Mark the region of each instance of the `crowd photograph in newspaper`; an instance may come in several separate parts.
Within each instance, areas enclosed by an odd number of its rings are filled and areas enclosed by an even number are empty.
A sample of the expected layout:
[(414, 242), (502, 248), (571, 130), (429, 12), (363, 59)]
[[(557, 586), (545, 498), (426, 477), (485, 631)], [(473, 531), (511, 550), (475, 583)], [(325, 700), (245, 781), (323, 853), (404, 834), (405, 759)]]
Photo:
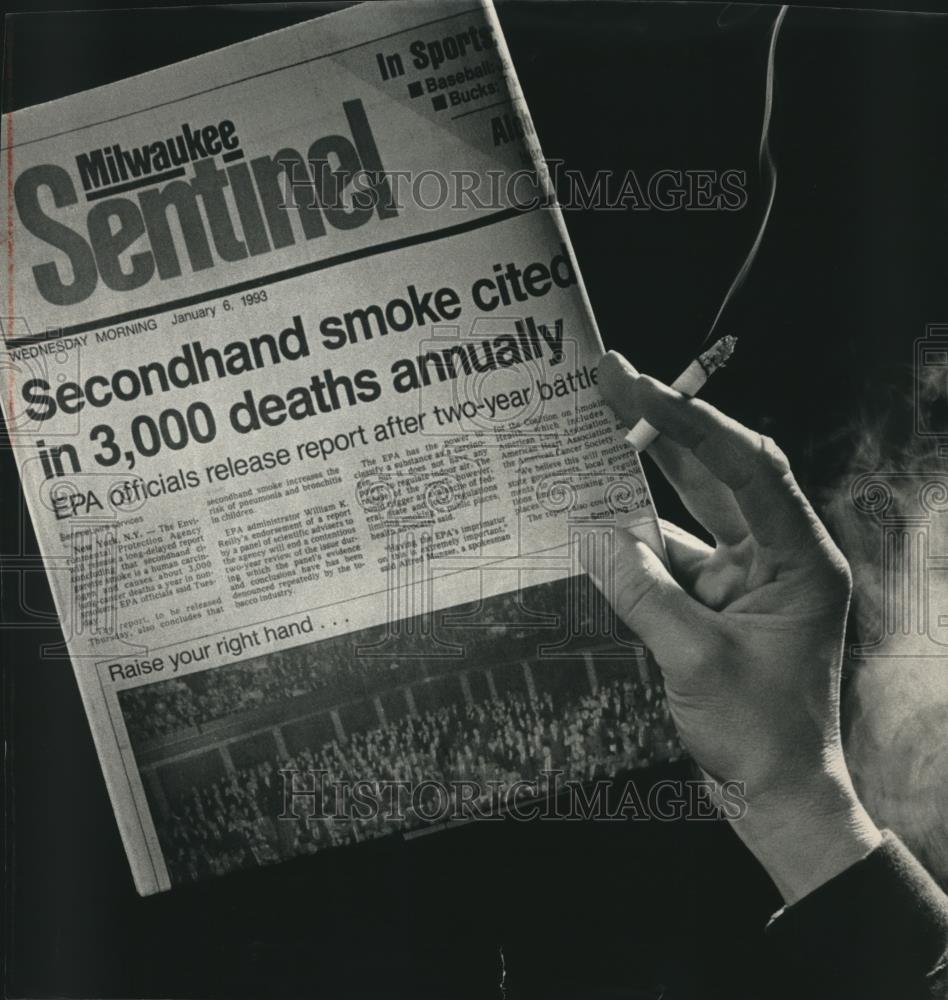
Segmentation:
[[(431, 724), (419, 703), (438, 715), (453, 704), (442, 683), (454, 656), (471, 669), (502, 666), (477, 629), (563, 624), (563, 651), (586, 688), (572, 682), (549, 712), (579, 713), (567, 763), (576, 771), (601, 735), (576, 698), (603, 698), (591, 650), (599, 636), (576, 607), (497, 600), (582, 574), (577, 549), (609, 546), (609, 529), (636, 530), (660, 553), (662, 540), (638, 459), (595, 387), (600, 340), (492, 9), (393, 4), (371, 16), (357, 8), (83, 96), (80, 112), (67, 100), (16, 116), (9, 223), (22, 229), (9, 258), (10, 297), (25, 311), (5, 329), (11, 363), (8, 419), (26, 495), (47, 559), (80, 561), (83, 569), (52, 585), (138, 887), (149, 894), (181, 879), (274, 860), (299, 852), (274, 798), (298, 790), (284, 729), (261, 735), (275, 686), (292, 721), (294, 691), (354, 695), (331, 666), (390, 656), (389, 680), (359, 693), (379, 699), (355, 709), (329, 695), (296, 749), (350, 772), (359, 770), (358, 741), (394, 738), (438, 768), (465, 751), (420, 729), (392, 736), (402, 712)], [(420, 71), (442, 60), (460, 67), (489, 51), (474, 67), (498, 101), (443, 117), (434, 100), (424, 111), (406, 87), (402, 45)], [(532, 724), (504, 738), (505, 777), (520, 780), (564, 738), (530, 708)], [(556, 648), (537, 627), (518, 652), (529, 705), (547, 694), (543, 650)], [(621, 715), (600, 766), (656, 739)], [(444, 637), (429, 625), (437, 611), (471, 604), (475, 630)], [(431, 180), (492, 178), (491, 192), (430, 192)], [(523, 124), (499, 141), (491, 113), (502, 106)], [(311, 834), (323, 846), (359, 839), (360, 823), (344, 821), (340, 835)], [(153, 105), (122, 114), (124, 143), (116, 142), (115, 113), (148, 91)], [(208, 725), (240, 712), (237, 742)], [(317, 87), (325, 126), (315, 135), (307, 108)], [(465, 713), (489, 710), (468, 686), (458, 689)], [(61, 355), (77, 361), (74, 372), (50, 374), (46, 360)], [(387, 652), (387, 633), (432, 638)], [(402, 778), (395, 761), (359, 781)], [(260, 805), (259, 772), (273, 766), (272, 789)], [(149, 731), (164, 710), (182, 726)], [(667, 709), (642, 724), (671, 730)], [(289, 111), (275, 122), (271, 109), (278, 92)], [(499, 738), (485, 719), (475, 743)], [(63, 136), (56, 122), (89, 119)], [(416, 758), (411, 778), (434, 778)], [(179, 705), (220, 705), (208, 716)], [(208, 125), (170, 126), (184, 115)], [(143, 735), (163, 737), (160, 756)], [(569, 639), (592, 636), (588, 651)]]
[(392, 0), (381, 2), (11, 13), (5, 17), (2, 128), (4, 524), (2, 631), (9, 787), (4, 801), (10, 996), (297, 995), (541, 998), (948, 997), (948, 822), (944, 573), (946, 346), (941, 280), (942, 128), (948, 22), (941, 14), (780, 5)]

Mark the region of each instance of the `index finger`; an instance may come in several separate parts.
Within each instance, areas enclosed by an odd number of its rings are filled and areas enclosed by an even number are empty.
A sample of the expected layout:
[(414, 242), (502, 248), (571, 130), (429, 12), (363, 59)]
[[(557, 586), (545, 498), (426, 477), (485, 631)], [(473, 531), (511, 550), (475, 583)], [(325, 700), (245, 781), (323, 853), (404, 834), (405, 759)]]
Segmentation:
[(709, 472), (707, 468), (688, 450), (677, 444), (665, 435), (659, 435), (647, 452), (677, 493), (692, 516), (710, 532), (716, 542), (727, 545), (736, 545), (749, 535), (749, 529), (731, 490)]
[(630, 427), (643, 417), (661, 433), (690, 451), (712, 475), (731, 490), (754, 538), (760, 545), (788, 552), (799, 551), (825, 536), (825, 530), (794, 479), (786, 457), (771, 439), (751, 430), (703, 401), (687, 397), (647, 376), (639, 375), (619, 356), (610, 351), (600, 363), (598, 384), (603, 398)]

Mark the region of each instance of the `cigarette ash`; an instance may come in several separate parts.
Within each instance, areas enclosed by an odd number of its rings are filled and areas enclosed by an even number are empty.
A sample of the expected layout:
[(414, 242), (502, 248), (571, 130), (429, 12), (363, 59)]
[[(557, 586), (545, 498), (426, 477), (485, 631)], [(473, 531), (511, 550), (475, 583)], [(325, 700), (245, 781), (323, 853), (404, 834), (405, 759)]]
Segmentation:
[(733, 353), (737, 343), (737, 338), (731, 335), (726, 335), (716, 342), (708, 349), (699, 355), (697, 360), (707, 377), (726, 365)]
[[(844, 690), (843, 719), (846, 752), (856, 787), (877, 823), (898, 833), (936, 877), (948, 884), (948, 626), (948, 561), (948, 459), (939, 456), (938, 442), (913, 432), (912, 398), (896, 399), (888, 413), (877, 399), (873, 417), (865, 419), (850, 467), (821, 507), (823, 514), (850, 561), (854, 579), (854, 609), (846, 665), (849, 681)], [(948, 388), (943, 370), (917, 373), (915, 404), (922, 418), (948, 403)]]

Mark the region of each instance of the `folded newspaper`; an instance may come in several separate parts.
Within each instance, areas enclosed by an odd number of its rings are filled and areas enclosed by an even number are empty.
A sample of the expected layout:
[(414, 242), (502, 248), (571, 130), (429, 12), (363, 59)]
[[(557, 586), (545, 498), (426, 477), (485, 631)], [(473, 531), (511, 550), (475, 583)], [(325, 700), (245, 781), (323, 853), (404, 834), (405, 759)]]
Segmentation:
[(59, 615), (137, 888), (145, 895), (183, 882), (387, 835), (404, 836), (480, 815), (536, 809), (564, 786), (671, 759), (681, 748), (642, 646), (619, 625), (580, 567), (580, 548), (607, 562), (614, 531), (632, 530), (659, 549), (660, 534), (640, 464), (595, 388), (600, 339), (495, 13), (486, 2), (366, 4), (122, 82), (4, 117), (3, 411)]

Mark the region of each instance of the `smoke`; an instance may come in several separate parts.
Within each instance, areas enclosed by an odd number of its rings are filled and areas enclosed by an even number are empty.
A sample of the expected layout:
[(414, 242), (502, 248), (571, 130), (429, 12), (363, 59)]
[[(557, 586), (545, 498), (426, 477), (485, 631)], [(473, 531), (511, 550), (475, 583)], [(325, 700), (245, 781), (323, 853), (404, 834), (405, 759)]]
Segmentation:
[[(843, 709), (845, 751), (858, 792), (877, 823), (898, 833), (935, 876), (948, 885), (948, 377), (948, 361), (928, 368), (922, 341), (916, 359), (914, 395), (903, 394), (891, 376), (875, 387), (871, 407), (857, 418), (858, 436), (847, 469), (819, 506), (853, 568), (854, 602)], [(753, 243), (719, 307), (704, 342), (711, 340), (727, 307), (743, 285), (754, 262), (768, 224), (776, 192), (777, 173), (769, 144), (777, 41), (788, 7), (782, 6), (771, 28), (766, 74), (764, 109), (757, 166), (766, 194), (763, 215)], [(932, 346), (942, 358), (948, 358), (948, 336), (941, 330)], [(849, 436), (833, 444), (841, 449), (853, 446)], [(941, 423), (942, 436), (928, 429)]]
[(777, 173), (770, 147), (769, 138), (772, 111), (775, 56), (777, 41), (788, 7), (782, 6), (775, 17), (771, 30), (766, 68), (764, 109), (758, 153), (758, 173), (766, 192), (765, 208), (754, 240), (741, 266), (724, 296), (705, 339), (707, 343), (714, 335), (721, 317), (731, 300), (743, 285), (758, 253), (770, 216), (776, 192)]
[(853, 567), (855, 640), (848, 648), (847, 669), (850, 674), (843, 709), (846, 754), (858, 792), (877, 823), (898, 833), (937, 878), (948, 883), (948, 461), (939, 456), (938, 435), (925, 431), (931, 414), (948, 400), (945, 370), (917, 365), (913, 415), (912, 398), (895, 399), (893, 409), (880, 406), (866, 422), (849, 468), (823, 507), (823, 513)]

